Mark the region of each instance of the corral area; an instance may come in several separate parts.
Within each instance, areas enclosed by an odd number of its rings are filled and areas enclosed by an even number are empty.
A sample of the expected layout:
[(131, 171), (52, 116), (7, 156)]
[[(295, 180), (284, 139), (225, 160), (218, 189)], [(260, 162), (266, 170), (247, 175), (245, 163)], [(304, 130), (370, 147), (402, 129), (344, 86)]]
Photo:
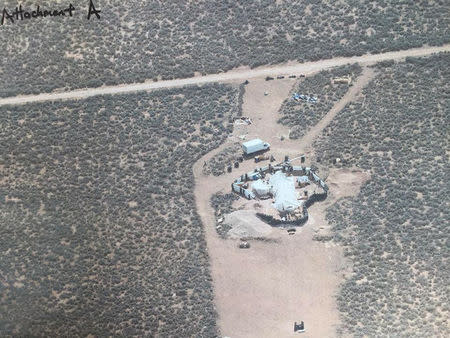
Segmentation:
[(94, 97), (89, 100), (0, 107), (0, 245), (1, 253), (0, 275), (0, 336), (143, 336), (212, 337), (218, 334), (209, 265), (203, 226), (195, 209), (192, 168), (194, 162), (224, 141), (231, 129), (230, 119), (238, 114), (239, 89), (217, 84), (200, 88), (195, 87), (138, 94)]
[(449, 140), (448, 136), (449, 117), (448, 104), (450, 55), (446, 53), (427, 58), (408, 58), (402, 63), (386, 62), (375, 66), (377, 76), (364, 91), (361, 99), (350, 104), (338, 114), (315, 144), (317, 155), (330, 167), (336, 157), (344, 159), (337, 167), (357, 167), (371, 172), (371, 179), (364, 184), (356, 197), (343, 199), (327, 210), (327, 218), (332, 226), (333, 238), (345, 247), (345, 255), (354, 263), (353, 270), (339, 292), (338, 303), (343, 320), (343, 334), (354, 336), (437, 337), (449, 337), (448, 266), (448, 239), (449, 201), (448, 186)]
[[(259, 200), (262, 204), (264, 200), (271, 199), (270, 207), (264, 208), (265, 212), (259, 212), (255, 215), (264, 222), (272, 226), (286, 227), (293, 226), (301, 226), (308, 221), (308, 213), (307, 208), (316, 201), (320, 201), (326, 199), (329, 190), (327, 185), (316, 173), (317, 169), (304, 166), (293, 166), (287, 155), (284, 162), (273, 166), (270, 163), (266, 166), (258, 168), (251, 172), (245, 174), (234, 180), (232, 184), (232, 191), (241, 195), (249, 200)], [(305, 159), (305, 155), (299, 158)], [(320, 192), (315, 192), (317, 188)], [(257, 207), (261, 207), (260, 202)]]
[[(101, 12), (101, 19), (86, 20), (89, 1), (74, 2), (75, 9), (73, 17), (18, 21), (13, 24), (7, 21), (1, 28), (0, 43), (3, 47), (0, 51), (0, 96), (41, 93), (62, 90), (165, 79), (189, 77), (202, 73), (217, 73), (243, 66), (253, 67), (291, 61), (312, 61), (334, 57), (393, 51), (428, 45), (441, 45), (449, 42), (448, 4), (444, 1), (311, 1), (246, 0), (234, 1), (144, 1), (94, 0), (95, 5)], [(63, 3), (52, 1), (39, 1), (41, 9), (65, 7)], [(2, 1), (2, 8), (12, 12), (18, 4), (15, 0)], [(37, 7), (34, 1), (21, 1), (23, 8), (31, 11)]]

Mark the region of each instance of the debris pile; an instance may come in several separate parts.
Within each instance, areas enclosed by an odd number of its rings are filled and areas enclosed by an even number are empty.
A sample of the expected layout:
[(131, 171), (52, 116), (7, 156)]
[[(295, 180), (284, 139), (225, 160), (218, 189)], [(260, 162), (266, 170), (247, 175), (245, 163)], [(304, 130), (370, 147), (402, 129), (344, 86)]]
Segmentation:
[(228, 232), (231, 228), (231, 226), (225, 223), (223, 215), (231, 212), (234, 210), (232, 206), (233, 201), (240, 199), (236, 195), (232, 193), (225, 194), (219, 193), (215, 193), (211, 198), (210, 202), (215, 211), (216, 227), (217, 232), (222, 238), (226, 237)]
[(236, 117), (233, 119), (233, 123), (236, 125), (250, 125), (252, 124), (252, 120), (248, 117)]
[(294, 93), (292, 97), (295, 101), (300, 101), (312, 103), (316, 103), (318, 99), (318, 98), (311, 95), (306, 95), (302, 94)]
[(335, 84), (345, 84), (350, 85), (352, 81), (352, 77), (349, 75), (346, 76), (333, 78), (332, 83)]

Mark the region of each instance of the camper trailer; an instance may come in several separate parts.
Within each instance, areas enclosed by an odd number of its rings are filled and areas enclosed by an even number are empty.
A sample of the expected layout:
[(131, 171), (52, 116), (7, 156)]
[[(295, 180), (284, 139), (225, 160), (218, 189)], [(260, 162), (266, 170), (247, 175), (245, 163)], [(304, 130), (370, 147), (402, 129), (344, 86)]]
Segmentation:
[(260, 139), (253, 139), (242, 144), (242, 148), (245, 155), (249, 155), (252, 154), (270, 149), (270, 144), (265, 142)]

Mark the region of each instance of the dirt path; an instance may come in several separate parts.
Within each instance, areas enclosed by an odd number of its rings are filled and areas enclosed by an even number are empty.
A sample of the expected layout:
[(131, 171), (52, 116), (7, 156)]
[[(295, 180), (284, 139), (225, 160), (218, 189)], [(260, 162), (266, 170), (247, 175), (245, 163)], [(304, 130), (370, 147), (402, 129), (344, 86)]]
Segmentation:
[(324, 128), (333, 120), (337, 113), (343, 109), (349, 102), (354, 101), (358, 97), (362, 90), (370, 81), (374, 77), (375, 73), (372, 68), (364, 67), (361, 74), (347, 92), (318, 123), (309, 130), (301, 139), (298, 145), (307, 152), (311, 149), (312, 144), (316, 137), (320, 135)]
[(154, 82), (150, 81), (142, 83), (127, 84), (114, 86), (108, 86), (62, 92), (46, 93), (35, 95), (18, 96), (14, 97), (0, 99), (0, 106), (10, 104), (22, 104), (32, 102), (36, 102), (54, 100), (63, 100), (83, 98), (99, 95), (127, 93), (138, 91), (145, 91), (164, 88), (178, 87), (188, 85), (198, 85), (215, 82), (230, 82), (241, 81), (248, 79), (269, 76), (296, 74), (310, 74), (325, 69), (350, 63), (371, 64), (385, 60), (395, 60), (402, 59), (409, 56), (423, 56), (445, 51), (450, 51), (450, 44), (438, 47), (425, 47), (417, 48), (401, 51), (350, 57), (342, 57), (311, 62), (302, 63), (294, 62), (290, 62), (286, 64), (260, 67), (253, 69), (246, 67), (242, 67), (228, 72), (188, 78)]
[[(347, 103), (356, 97), (363, 86), (367, 84), (373, 74), (370, 70), (364, 69), (362, 74), (342, 99), (330, 111), (327, 115), (300, 140), (281, 140), (279, 136), (288, 134), (289, 129), (277, 123), (279, 109), (284, 99), (288, 97), (295, 80), (287, 79), (275, 81), (256, 79), (246, 86), (242, 113), (253, 120), (253, 125), (235, 128), (233, 133), (223, 145), (202, 157), (194, 166), (196, 206), (198, 212), (204, 224), (214, 284), (215, 303), (219, 314), (218, 324), (223, 336), (238, 337), (293, 337), (293, 321), (304, 320), (307, 326), (305, 337), (333, 337), (340, 321), (334, 298), (344, 274), (348, 269), (340, 247), (332, 243), (323, 243), (312, 240), (315, 234), (327, 234), (329, 227), (324, 218), (324, 209), (343, 195), (356, 194), (365, 176), (359, 172), (330, 172), (329, 181), (336, 193), (331, 195), (324, 205), (317, 204), (310, 209), (310, 221), (293, 236), (276, 228), (268, 237), (277, 242), (272, 243), (253, 241), (249, 250), (238, 250), (236, 240), (221, 240), (216, 233), (214, 212), (209, 202), (211, 195), (219, 191), (229, 192), (230, 182), (241, 173), (254, 169), (255, 164), (251, 160), (243, 162), (238, 170), (216, 177), (202, 175), (203, 163), (232, 143), (257, 136), (272, 143), (271, 152), (280, 161), (284, 155), (296, 156), (312, 144), (313, 139)], [(256, 201), (241, 200), (236, 203), (251, 208)]]

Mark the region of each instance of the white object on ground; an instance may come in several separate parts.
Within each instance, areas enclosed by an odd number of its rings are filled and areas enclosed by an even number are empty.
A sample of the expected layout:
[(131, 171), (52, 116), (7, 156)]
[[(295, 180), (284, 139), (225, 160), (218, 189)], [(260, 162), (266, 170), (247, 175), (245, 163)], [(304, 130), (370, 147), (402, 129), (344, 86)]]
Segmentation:
[(257, 196), (263, 198), (263, 197), (267, 197), (270, 193), (270, 186), (266, 183), (260, 179), (258, 179), (252, 183), (252, 189)]

